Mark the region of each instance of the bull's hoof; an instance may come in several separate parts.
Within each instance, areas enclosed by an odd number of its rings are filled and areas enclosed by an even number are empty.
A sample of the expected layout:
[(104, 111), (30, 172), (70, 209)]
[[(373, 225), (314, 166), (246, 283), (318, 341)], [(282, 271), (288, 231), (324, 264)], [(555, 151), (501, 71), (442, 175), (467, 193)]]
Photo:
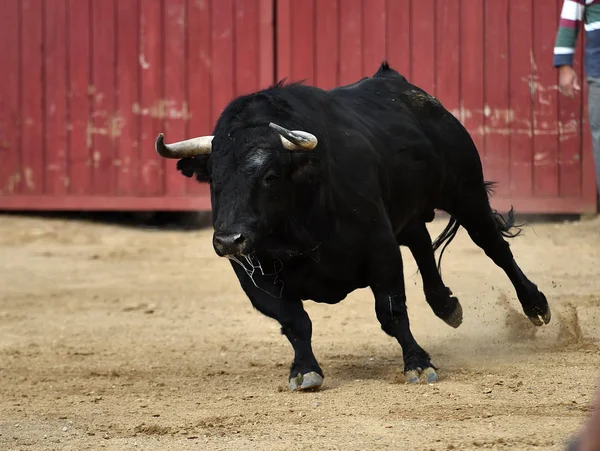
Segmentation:
[(438, 382), (438, 376), (436, 370), (432, 367), (428, 367), (423, 370), (419, 369), (409, 370), (405, 372), (405, 377), (407, 382), (413, 384), (419, 383), (421, 381), (420, 376), (423, 376), (423, 381), (428, 384), (432, 384)]
[(323, 384), (324, 378), (316, 372), (308, 372), (310, 373), (303, 374), (299, 373), (295, 376), (290, 378), (289, 383), (289, 389), (292, 391), (300, 391), (317, 390)]
[(462, 323), (463, 319), (463, 312), (461, 304), (457, 301), (457, 304), (455, 309), (447, 318), (443, 319), (445, 323), (454, 328), (458, 328)]
[(543, 315), (529, 316), (528, 315), (529, 320), (536, 326), (541, 326), (550, 322), (551, 318), (551, 312), (549, 306), (547, 310)]
[(546, 299), (543, 293), (539, 292), (538, 297), (535, 303), (535, 307), (533, 309), (529, 309), (528, 308), (529, 312), (526, 311), (526, 314), (531, 322), (536, 326), (541, 326), (550, 322), (551, 318), (551, 311)]
[(450, 326), (454, 328), (458, 328), (462, 324), (463, 316), (462, 306), (457, 298), (452, 296), (452, 292), (448, 287), (444, 287), (440, 289), (425, 291), (426, 300), (432, 309), (434, 314)]

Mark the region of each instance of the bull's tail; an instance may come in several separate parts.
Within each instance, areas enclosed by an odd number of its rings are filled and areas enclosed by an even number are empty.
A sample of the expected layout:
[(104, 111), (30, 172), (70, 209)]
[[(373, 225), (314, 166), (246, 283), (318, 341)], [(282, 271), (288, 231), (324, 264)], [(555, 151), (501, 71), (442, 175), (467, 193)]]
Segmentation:
[[(491, 209), (491, 213), (497, 228), (503, 237), (508, 238), (513, 238), (519, 235), (522, 231), (523, 224), (515, 225), (514, 209), (511, 205), (511, 208), (507, 214), (507, 218), (504, 218), (500, 213), (495, 210)], [(442, 249), (438, 258), (437, 268), (441, 275), (441, 260), (446, 247), (452, 242), (461, 226), (457, 219), (451, 217), (450, 221), (437, 238), (433, 241), (432, 245), (434, 254), (443, 244)], [(486, 181), (484, 184), (486, 192), (488, 196), (492, 194), (495, 183)], [(517, 230), (511, 233), (512, 228)]]
[[(499, 213), (495, 210), (491, 210), (498, 229), (504, 238), (513, 238), (519, 235), (522, 231), (521, 226), (522, 228), (523, 224), (515, 225), (514, 210), (512, 206), (510, 210), (507, 214), (507, 218), (506, 219)], [(511, 232), (511, 229), (516, 229), (516, 232)]]
[[(503, 237), (508, 238), (513, 238), (517, 236), (521, 233), (521, 229), (524, 224), (515, 225), (515, 221), (514, 212), (514, 208), (511, 206), (506, 219), (499, 213), (495, 210), (492, 209), (492, 214), (498, 230), (499, 230)], [(484, 183), (486, 191), (489, 196), (493, 194), (493, 189), (496, 182), (485, 181)], [(516, 232), (512, 233), (510, 229), (516, 229)]]
[(437, 238), (433, 241), (432, 245), (434, 254), (443, 244), (443, 246), (439, 256), (437, 266), (438, 270), (441, 275), (441, 260), (444, 252), (446, 248), (451, 242), (455, 237), (460, 227), (458, 220), (453, 217), (451, 217), (450, 221), (444, 229)]

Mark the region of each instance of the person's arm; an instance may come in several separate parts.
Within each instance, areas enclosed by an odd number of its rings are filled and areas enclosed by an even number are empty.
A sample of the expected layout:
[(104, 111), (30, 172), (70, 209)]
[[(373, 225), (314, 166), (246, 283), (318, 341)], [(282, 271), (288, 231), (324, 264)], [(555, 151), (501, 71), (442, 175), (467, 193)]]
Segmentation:
[(570, 97), (574, 97), (574, 91), (580, 89), (576, 73), (572, 66), (578, 36), (583, 18), (585, 7), (585, 0), (564, 0), (561, 13), (559, 25), (556, 36), (554, 50), (554, 59), (553, 63), (554, 67), (559, 68), (559, 89), (566, 95)]

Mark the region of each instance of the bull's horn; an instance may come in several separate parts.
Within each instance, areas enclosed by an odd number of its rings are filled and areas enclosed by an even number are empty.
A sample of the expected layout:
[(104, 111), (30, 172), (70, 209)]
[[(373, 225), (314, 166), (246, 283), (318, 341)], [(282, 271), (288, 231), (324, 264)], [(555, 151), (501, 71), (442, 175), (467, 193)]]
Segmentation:
[(318, 141), (315, 135), (304, 131), (296, 130), (289, 130), (270, 121), (269, 126), (275, 130), (280, 134), (282, 145), (288, 150), (312, 150), (318, 145)]
[(211, 143), (214, 136), (203, 136), (190, 139), (169, 144), (164, 144), (164, 136), (161, 132), (156, 139), (155, 146), (156, 151), (161, 157), (166, 158), (181, 159), (203, 154), (207, 154), (211, 152)]

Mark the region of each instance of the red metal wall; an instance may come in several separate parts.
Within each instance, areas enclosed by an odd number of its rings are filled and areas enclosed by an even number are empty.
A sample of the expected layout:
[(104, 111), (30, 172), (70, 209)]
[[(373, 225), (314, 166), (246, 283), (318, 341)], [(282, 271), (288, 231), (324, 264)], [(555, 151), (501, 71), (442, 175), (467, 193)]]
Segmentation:
[[(373, 74), (384, 57), (412, 81), (438, 97), (470, 130), (483, 158), (486, 178), (500, 182), (492, 203), (503, 211), (513, 203), (518, 212), (582, 212), (595, 209), (595, 181), (584, 91), (573, 101), (557, 93), (557, 73), (552, 67), (552, 50), (562, 0), (544, 0), (544, 8), (535, 9), (533, 0), (173, 0), (0, 0), (0, 48), (3, 56), (0, 77), (0, 209), (209, 209), (208, 188), (175, 172), (175, 162), (159, 159), (154, 153), (154, 138), (164, 130), (169, 141), (210, 132), (221, 109), (234, 96), (267, 86), (278, 78), (302, 79), (327, 88)], [(576, 65), (581, 74), (582, 49), (580, 40)]]
[[(506, 211), (512, 203), (518, 212), (574, 212), (595, 211), (596, 188), (587, 115), (582, 99), (587, 98), (586, 90), (573, 101), (557, 93), (557, 71), (552, 66), (552, 55), (562, 0), (451, 0), (278, 0), (277, 21), (277, 76), (303, 80), (327, 88), (351, 82), (375, 72), (384, 57), (411, 81), (434, 95), (463, 122), (472, 134), (482, 156), (486, 178), (499, 182), (493, 201), (494, 207)], [(577, 56), (577, 69), (581, 75), (582, 48), (580, 39)]]
[(163, 130), (170, 141), (210, 132), (220, 111), (233, 96), (265, 87), (273, 82), (273, 0), (1, 0), (0, 43), (3, 61), (0, 67), (0, 209), (210, 209), (207, 186), (185, 178), (175, 171), (175, 162), (159, 159), (154, 150), (154, 139)]

